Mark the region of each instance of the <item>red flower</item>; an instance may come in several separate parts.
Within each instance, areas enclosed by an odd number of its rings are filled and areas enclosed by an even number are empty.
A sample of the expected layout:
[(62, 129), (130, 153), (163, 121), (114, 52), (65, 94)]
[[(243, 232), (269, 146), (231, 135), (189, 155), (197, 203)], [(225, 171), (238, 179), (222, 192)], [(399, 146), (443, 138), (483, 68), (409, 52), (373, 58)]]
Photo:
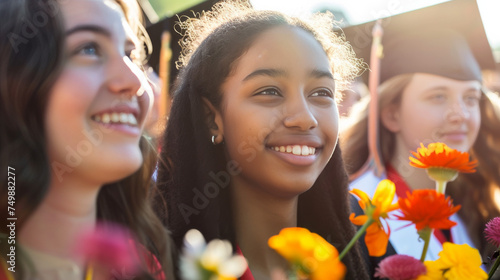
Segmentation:
[(452, 204), (452, 200), (448, 197), (446, 198), (444, 194), (436, 192), (435, 190), (426, 190), (415, 190), (405, 198), (399, 198), (399, 204), (402, 214), (403, 215), (395, 215), (400, 220), (405, 220), (410, 221), (415, 225), (417, 230), (419, 231), (427, 227), (434, 229), (449, 229), (457, 223), (449, 220), (449, 217), (455, 213), (460, 209), (461, 205), (455, 206)]

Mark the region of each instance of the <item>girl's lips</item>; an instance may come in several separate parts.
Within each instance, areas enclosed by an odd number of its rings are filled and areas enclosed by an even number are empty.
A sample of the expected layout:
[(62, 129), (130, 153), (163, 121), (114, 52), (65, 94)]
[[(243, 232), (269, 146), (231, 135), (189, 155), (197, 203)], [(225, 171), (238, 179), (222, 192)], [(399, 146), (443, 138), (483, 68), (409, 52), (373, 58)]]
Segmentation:
[(94, 120), (94, 123), (96, 123), (104, 128), (103, 130), (110, 131), (110, 130), (120, 132), (133, 137), (139, 137), (141, 134), (141, 130), (138, 126), (134, 126), (129, 124), (117, 123), (106, 123), (98, 122)]
[[(99, 122), (110, 123), (108, 122), (115, 123), (121, 122), (124, 123), (129, 123), (135, 125), (142, 123), (144, 116), (142, 116), (141, 111), (138, 104), (134, 103), (122, 104), (105, 109), (99, 111), (92, 114), (91, 118)], [(127, 115), (127, 119), (123, 119), (124, 115)]]
[(446, 140), (456, 142), (460, 142), (466, 140), (467, 136), (467, 134), (462, 132), (457, 132), (455, 133), (447, 133), (442, 136), (446, 139)]
[(274, 154), (282, 160), (292, 165), (299, 166), (308, 166), (313, 164), (316, 160), (319, 152), (317, 148), (315, 152), (316, 153), (305, 155), (297, 155), (292, 153), (277, 151), (275, 149), (269, 148), (268, 150), (272, 153)]
[(269, 148), (278, 152), (304, 156), (315, 154), (316, 148), (317, 147), (313, 147), (305, 145), (301, 145), (295, 144), (297, 145), (289, 145), (275, 146), (269, 147)]

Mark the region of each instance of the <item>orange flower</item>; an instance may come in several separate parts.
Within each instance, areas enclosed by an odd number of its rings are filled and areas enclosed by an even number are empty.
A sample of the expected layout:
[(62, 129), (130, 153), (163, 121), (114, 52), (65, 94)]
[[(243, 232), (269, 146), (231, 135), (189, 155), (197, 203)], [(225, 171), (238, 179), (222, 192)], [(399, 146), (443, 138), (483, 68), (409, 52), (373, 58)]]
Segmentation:
[(456, 170), (457, 172), (470, 173), (476, 172), (474, 168), (477, 166), (477, 160), (471, 161), (468, 152), (463, 152), (453, 149), (442, 143), (432, 143), (425, 147), (421, 143), (421, 147), (417, 149), (417, 152), (412, 152), (412, 155), (416, 158), (410, 157), (410, 165), (419, 168), (429, 169), (430, 168), (440, 168)]
[(373, 222), (366, 230), (365, 240), (370, 256), (381, 256), (385, 254), (390, 232), (390, 227), (386, 233), (382, 224), (382, 220), (388, 218), (388, 213), (399, 208), (398, 204), (392, 204), (395, 194), (395, 186), (393, 182), (389, 180), (382, 180), (378, 185), (372, 200), (370, 200), (369, 196), (361, 190), (353, 189), (351, 192), (360, 198), (359, 203), (360, 207), (364, 210), (365, 215), (360, 215), (356, 217), (354, 213), (351, 213), (350, 219), (353, 224), (361, 226), (368, 222)]
[(342, 262), (338, 259), (338, 252), (335, 247), (329, 243), (320, 236), (304, 228), (295, 227), (293, 228), (285, 228), (280, 231), (279, 235), (272, 236), (268, 241), (268, 245), (275, 250), (286, 259), (301, 277), (307, 277), (312, 280), (330, 280), (343, 279), (346, 272), (346, 268)]
[(403, 215), (395, 215), (400, 220), (405, 220), (410, 221), (415, 225), (417, 230), (419, 231), (425, 228), (440, 229), (449, 229), (457, 224), (449, 219), (449, 217), (458, 211), (461, 206), (454, 206), (451, 199), (443, 194), (433, 190), (424, 189), (426, 190), (415, 190), (405, 198), (399, 198), (399, 204), (402, 214)]

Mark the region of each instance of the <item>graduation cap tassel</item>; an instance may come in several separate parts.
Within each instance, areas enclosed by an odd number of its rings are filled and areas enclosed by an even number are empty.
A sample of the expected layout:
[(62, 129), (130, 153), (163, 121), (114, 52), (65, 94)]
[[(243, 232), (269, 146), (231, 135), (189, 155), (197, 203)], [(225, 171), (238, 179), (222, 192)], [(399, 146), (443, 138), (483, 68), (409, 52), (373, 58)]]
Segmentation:
[(370, 71), (368, 84), (369, 86), (370, 96), (372, 101), (369, 105), (368, 122), (368, 139), (369, 157), (360, 169), (349, 176), (349, 180), (352, 181), (358, 178), (370, 169), (374, 169), (375, 174), (380, 177), (385, 171), (385, 167), (382, 160), (379, 147), (378, 122), (378, 92), (377, 90), (380, 79), (380, 61), (383, 56), (383, 51), (382, 40), (383, 30), (381, 24), (381, 19), (376, 21), (372, 30), (372, 41), (370, 59)]
[(369, 89), (372, 102), (369, 105), (368, 128), (368, 143), (370, 154), (369, 162), (374, 165), (373, 167), (376, 175), (381, 176), (385, 171), (385, 167), (381, 155), (379, 139), (378, 114), (378, 89), (380, 78), (380, 64), (383, 54), (382, 38), (383, 34), (383, 30), (381, 24), (381, 19), (376, 21), (376, 22), (372, 30), (372, 35), (373, 39), (371, 48), (370, 63), (371, 71), (369, 77)]
[(162, 82), (162, 86), (160, 98), (160, 107), (159, 112), (160, 118), (165, 121), (168, 117), (170, 111), (171, 101), (171, 97), (169, 93), (170, 68), (170, 61), (172, 57), (172, 51), (170, 48), (170, 41), (171, 37), (170, 32), (164, 31), (161, 37), (161, 45), (159, 63), (159, 76)]

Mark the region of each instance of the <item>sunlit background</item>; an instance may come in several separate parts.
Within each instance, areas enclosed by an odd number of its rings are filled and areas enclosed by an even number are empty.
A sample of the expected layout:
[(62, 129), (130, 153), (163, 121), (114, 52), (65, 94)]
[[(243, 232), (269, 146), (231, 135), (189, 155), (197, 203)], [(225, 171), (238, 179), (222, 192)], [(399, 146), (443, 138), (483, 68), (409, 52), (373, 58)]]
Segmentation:
[[(255, 9), (266, 10), (277, 10), (288, 14), (295, 15), (328, 9), (338, 11), (338, 17), (342, 17), (345, 24), (350, 25), (354, 25), (397, 14), (448, 1), (438, 0), (250, 0)], [(496, 61), (500, 63), (500, 0), (477, 0), (483, 23), (491, 46), (495, 54)], [(187, 9), (196, 4), (202, 2), (199, 0), (148, 0), (160, 19), (165, 17), (174, 15), (177, 12)]]

